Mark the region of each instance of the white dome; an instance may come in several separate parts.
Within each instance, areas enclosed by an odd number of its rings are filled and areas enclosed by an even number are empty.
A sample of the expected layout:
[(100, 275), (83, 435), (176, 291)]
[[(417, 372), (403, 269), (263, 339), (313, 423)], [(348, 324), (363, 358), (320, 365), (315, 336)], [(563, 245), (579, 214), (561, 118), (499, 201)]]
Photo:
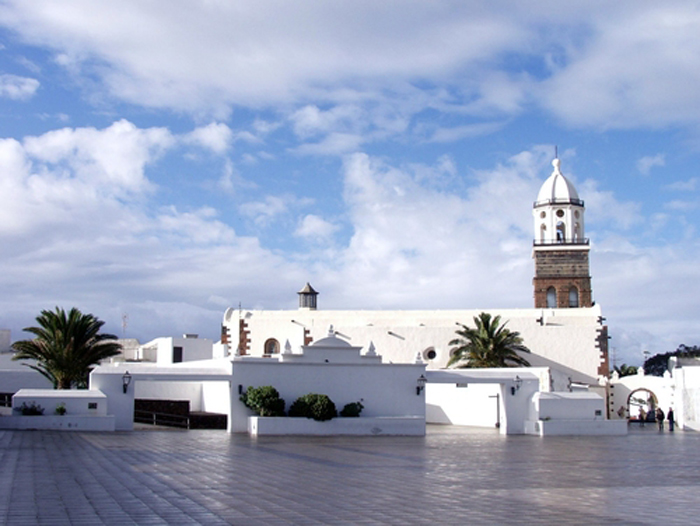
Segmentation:
[(552, 163), (554, 170), (550, 177), (544, 182), (538, 194), (536, 205), (552, 203), (568, 203), (573, 202), (578, 204), (579, 198), (578, 194), (574, 186), (567, 178), (563, 176), (560, 170), (560, 159), (554, 159)]

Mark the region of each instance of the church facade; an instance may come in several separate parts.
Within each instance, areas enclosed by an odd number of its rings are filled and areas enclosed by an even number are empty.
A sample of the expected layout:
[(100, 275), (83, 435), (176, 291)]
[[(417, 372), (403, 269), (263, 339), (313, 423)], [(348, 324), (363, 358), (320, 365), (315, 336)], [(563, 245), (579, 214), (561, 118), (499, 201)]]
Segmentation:
[(298, 293), (299, 309), (273, 311), (265, 310), (228, 309), (223, 316), (222, 342), (238, 355), (271, 356), (284, 351), (291, 352), (326, 336), (331, 325), (337, 336), (368, 352), (374, 347), (384, 358), (385, 362), (400, 363), (425, 362), (430, 370), (445, 368), (450, 358), (450, 343), (459, 324), (473, 326), (473, 318), (482, 312), (499, 315), (511, 330), (518, 331), (531, 352), (524, 357), (535, 367), (549, 367), (552, 372), (548, 385), (541, 385), (542, 390), (568, 390), (574, 384), (598, 385), (598, 377), (608, 375), (608, 335), (601, 308), (593, 302), (589, 261), (589, 242), (585, 236), (584, 205), (572, 183), (561, 173), (559, 159), (554, 159), (552, 175), (543, 183), (533, 207), (534, 229), (533, 257), (535, 265), (534, 280), (534, 307), (519, 309), (492, 309), (487, 307), (461, 310), (403, 310), (399, 311), (323, 310), (318, 305), (318, 292), (308, 283)]

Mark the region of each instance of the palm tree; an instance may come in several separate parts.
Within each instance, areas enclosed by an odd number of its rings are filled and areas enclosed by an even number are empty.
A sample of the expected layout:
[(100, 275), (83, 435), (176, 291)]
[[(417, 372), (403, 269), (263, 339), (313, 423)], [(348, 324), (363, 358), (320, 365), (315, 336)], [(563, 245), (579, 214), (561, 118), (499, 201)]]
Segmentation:
[(110, 334), (99, 334), (104, 322), (90, 314), (84, 314), (74, 307), (67, 313), (57, 306), (55, 311), (43, 310), (36, 320), (39, 326), (25, 328), (24, 331), (34, 334), (35, 339), (18, 341), (12, 344), (15, 354), (12, 360), (33, 360), (37, 363), (24, 364), (40, 373), (51, 381), (56, 389), (70, 389), (73, 385), (82, 386), (87, 384), (88, 376), (93, 367), (103, 360), (119, 354), (121, 345), (115, 341), (117, 337)]
[(450, 341), (449, 345), (454, 346), (450, 351), (452, 356), (448, 363), (448, 367), (454, 365), (460, 368), (477, 368), (523, 366), (530, 366), (529, 362), (518, 355), (516, 351), (530, 353), (529, 349), (523, 345), (523, 340), (518, 331), (511, 331), (505, 327), (507, 323), (500, 324), (501, 316), (496, 316), (492, 319), (490, 314), (482, 312), (474, 320), (476, 328), (471, 328), (461, 324), (461, 328), (455, 332), (460, 336)]

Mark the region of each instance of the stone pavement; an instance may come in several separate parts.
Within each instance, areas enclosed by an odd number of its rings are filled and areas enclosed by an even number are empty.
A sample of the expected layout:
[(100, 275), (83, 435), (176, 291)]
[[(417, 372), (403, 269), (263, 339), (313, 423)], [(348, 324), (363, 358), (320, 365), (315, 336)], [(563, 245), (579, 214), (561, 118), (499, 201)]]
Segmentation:
[(700, 433), (660, 433), (652, 426), (634, 430), (627, 437), (502, 437), (494, 431), (430, 426), (427, 437), (251, 437), (218, 431), (176, 431), (148, 430), (123, 433), (0, 431), (0, 523), (8, 525), (115, 524), (512, 524), (692, 524), (700, 521)]

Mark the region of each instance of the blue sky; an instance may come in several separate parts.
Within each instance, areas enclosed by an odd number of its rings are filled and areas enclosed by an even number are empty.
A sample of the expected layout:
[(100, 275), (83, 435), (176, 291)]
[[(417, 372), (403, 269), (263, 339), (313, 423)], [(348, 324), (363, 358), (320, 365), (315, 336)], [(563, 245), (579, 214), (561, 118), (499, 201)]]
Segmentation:
[(216, 339), (225, 307), (296, 308), (296, 292), (309, 280), (320, 293), (321, 309), (515, 308), (532, 306), (532, 203), (550, 168), (556, 144), (564, 171), (585, 201), (594, 294), (610, 325), (617, 362), (640, 363), (643, 352), (667, 352), (682, 344), (698, 344), (698, 223), (700, 90), (700, 10), (695, 2), (471, 2), (286, 2), (186, 1), (54, 2), (0, 1), (0, 308), (0, 323), (18, 338), (42, 308), (76, 306), (105, 320), (109, 331), (143, 340), (193, 331)]

